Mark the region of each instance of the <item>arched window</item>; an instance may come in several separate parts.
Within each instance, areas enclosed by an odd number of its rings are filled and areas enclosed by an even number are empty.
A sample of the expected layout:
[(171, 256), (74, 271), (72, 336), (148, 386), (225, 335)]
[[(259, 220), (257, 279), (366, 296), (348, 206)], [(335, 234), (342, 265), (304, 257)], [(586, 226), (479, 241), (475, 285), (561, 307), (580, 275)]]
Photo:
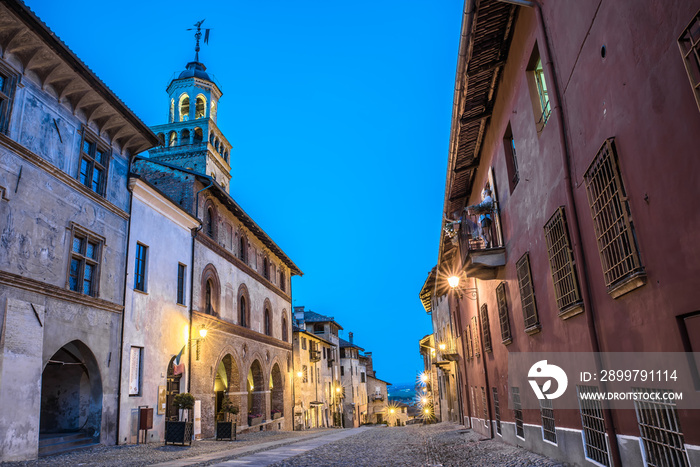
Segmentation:
[(269, 263), (267, 258), (265, 257), (263, 260), (263, 276), (267, 279), (269, 280)]
[(203, 130), (200, 128), (195, 128), (194, 133), (193, 143), (196, 144), (201, 143), (203, 140)]
[(241, 296), (240, 299), (239, 321), (239, 324), (244, 327), (248, 327), (247, 318), (247, 307), (246, 300), (244, 296)]
[(206, 109), (206, 98), (202, 95), (201, 94), (197, 96), (196, 100), (195, 115), (195, 119), (197, 119), (205, 117)]
[(169, 135), (169, 144), (167, 144), (171, 147), (174, 147), (177, 143), (177, 133), (173, 131)]
[(159, 133), (157, 136), (158, 139), (161, 146), (165, 146), (165, 137), (163, 133)]
[(241, 236), (239, 242), (239, 252), (240, 258), (243, 262), (247, 262), (247, 247), (245, 239), (245, 237)]
[(188, 129), (184, 129), (181, 133), (180, 140), (183, 145), (189, 144), (190, 134), (190, 133)]
[(271, 336), (272, 332), (271, 327), (271, 322), (270, 311), (267, 307), (265, 310), (264, 317), (264, 333), (269, 336)]
[(286, 291), (286, 277), (285, 273), (281, 271), (280, 274), (280, 287), (283, 292)]
[(213, 132), (211, 133), (210, 134), (210, 138), (209, 140), (212, 145), (214, 145), (215, 140), (215, 136)]
[(208, 314), (213, 315), (216, 313), (215, 312), (212, 305), (212, 284), (211, 280), (207, 280), (206, 286), (206, 290), (205, 301), (206, 307), (205, 312)]
[(189, 97), (187, 94), (183, 94), (180, 99), (179, 105), (180, 109), (180, 121), (189, 121), (189, 116), (190, 108)]
[(169, 116), (169, 122), (172, 123), (174, 122), (174, 118), (175, 106), (174, 99), (171, 98)]
[(283, 317), (282, 320), (282, 340), (286, 342), (288, 341), (288, 333), (287, 322), (286, 317)]
[(211, 238), (213, 238), (214, 234), (214, 221), (213, 210), (210, 206), (206, 211), (205, 218), (205, 222), (206, 234)]
[(217, 107), (216, 102), (212, 100), (211, 104), (210, 117), (210, 118), (216, 122), (217, 112)]

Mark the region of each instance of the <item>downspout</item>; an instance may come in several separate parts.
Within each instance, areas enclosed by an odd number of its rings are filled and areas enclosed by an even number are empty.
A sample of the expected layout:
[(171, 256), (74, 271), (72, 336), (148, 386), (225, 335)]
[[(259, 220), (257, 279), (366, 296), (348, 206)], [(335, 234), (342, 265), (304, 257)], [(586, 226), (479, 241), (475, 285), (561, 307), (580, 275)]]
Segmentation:
[[(553, 63), (548, 33), (544, 21), (540, 3), (534, 1), (535, 9), (538, 23), (543, 33), (547, 57), (546, 64), (552, 80), (554, 91), (553, 96), (555, 100), (552, 110), (557, 109), (556, 116), (560, 129), (559, 133), (561, 145), (564, 149), (562, 156), (562, 163), (564, 168), (567, 203), (571, 206), (572, 214), (570, 218), (571, 231), (574, 238), (573, 245), (578, 265), (580, 270), (579, 279), (581, 283), (582, 294), (592, 350), (595, 354), (597, 368), (601, 368), (600, 353), (600, 347), (593, 307), (591, 305), (590, 292), (588, 286), (588, 269), (582, 247), (580, 230), (570, 171), (571, 162), (571, 153), (568, 141), (559, 86)], [(604, 400), (603, 407), (606, 423), (606, 432), (610, 443), (613, 465), (622, 466), (612, 411)], [(606, 383), (601, 381), (602, 388), (605, 392)]]
[(192, 332), (193, 318), (193, 296), (194, 274), (195, 241), (198, 233), (203, 228), (202, 223), (198, 216), (198, 209), (199, 205), (198, 201), (200, 193), (212, 187), (214, 183), (213, 178), (209, 185), (196, 192), (195, 213), (195, 218), (200, 222), (199, 226), (193, 229), (192, 234), (191, 262), (190, 285), (190, 295), (189, 299), (190, 303), (189, 308), (189, 333), (190, 333), (188, 345), (188, 369), (189, 373), (187, 383), (188, 393), (191, 393), (191, 382), (193, 377), (192, 372), (192, 361), (191, 356), (192, 350), (191, 346), (193, 331)]
[[(128, 274), (128, 261), (130, 249), (130, 237), (132, 213), (133, 201), (133, 188), (128, 178), (127, 183), (127, 188), (131, 193), (129, 201), (129, 216), (127, 232), (127, 243), (125, 265), (123, 294), (122, 307), (123, 307), (121, 321), (120, 341), (119, 362), (118, 391), (117, 406), (116, 411), (117, 415), (116, 426), (116, 440), (115, 444), (119, 445), (120, 434), (119, 433), (121, 415), (120, 417), (122, 388), (122, 368), (124, 345), (124, 333), (126, 305), (126, 294)], [(130, 160), (128, 173), (131, 174), (131, 170), (132, 160)]]

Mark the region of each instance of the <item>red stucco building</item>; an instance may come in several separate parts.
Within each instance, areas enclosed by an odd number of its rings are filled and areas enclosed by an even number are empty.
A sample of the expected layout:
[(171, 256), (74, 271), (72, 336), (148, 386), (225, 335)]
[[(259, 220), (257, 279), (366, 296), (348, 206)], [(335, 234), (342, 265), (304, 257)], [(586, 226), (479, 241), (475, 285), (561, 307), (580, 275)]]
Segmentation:
[[(700, 198), (700, 44), (700, 0), (501, 1), (465, 0), (456, 79), (443, 222), (434, 296), (448, 295), (460, 356), (460, 388), (466, 424), (483, 434), (579, 465), (700, 465), (700, 417), (698, 361), (688, 354), (681, 364), (669, 356), (669, 362), (684, 378), (684, 402), (629, 402), (624, 410), (605, 402), (584, 400), (586, 391), (611, 389), (601, 381), (583, 381), (569, 374), (567, 400), (538, 400), (526, 377), (514, 378), (508, 360), (518, 353), (602, 352), (597, 371), (621, 362), (607, 359), (610, 352), (629, 352), (631, 362), (648, 352), (700, 352), (700, 220), (695, 201)], [(463, 209), (481, 202), (484, 188), (491, 190), (493, 211)], [(469, 219), (479, 224), (481, 215), (491, 219), (485, 235), (468, 227)], [(460, 276), (460, 286), (450, 291), (446, 277)], [(631, 391), (644, 392), (643, 385), (630, 383)]]

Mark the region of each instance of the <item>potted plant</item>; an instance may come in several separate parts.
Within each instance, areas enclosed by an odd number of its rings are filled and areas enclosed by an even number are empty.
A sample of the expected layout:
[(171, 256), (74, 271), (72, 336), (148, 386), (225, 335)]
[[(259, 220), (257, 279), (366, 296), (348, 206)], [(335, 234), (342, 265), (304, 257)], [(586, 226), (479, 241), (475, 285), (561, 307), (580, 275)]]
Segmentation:
[(184, 445), (186, 444), (191, 445), (193, 434), (192, 410), (194, 406), (195, 402), (194, 396), (189, 393), (179, 393), (173, 399), (173, 405), (179, 409), (179, 421), (165, 421), (165, 444), (170, 443)]
[(223, 421), (216, 421), (216, 439), (219, 440), (225, 439), (232, 440), (236, 440), (236, 424), (235, 417), (239, 412), (239, 408), (228, 398), (223, 400), (221, 409), (220, 409), (219, 414), (223, 419)]
[(260, 414), (249, 413), (248, 418), (248, 422), (249, 426), (252, 426), (261, 424), (263, 420), (263, 416), (264, 415)]
[(274, 420), (278, 419), (282, 417), (282, 413), (281, 410), (277, 409), (273, 409), (271, 412), (272, 418)]

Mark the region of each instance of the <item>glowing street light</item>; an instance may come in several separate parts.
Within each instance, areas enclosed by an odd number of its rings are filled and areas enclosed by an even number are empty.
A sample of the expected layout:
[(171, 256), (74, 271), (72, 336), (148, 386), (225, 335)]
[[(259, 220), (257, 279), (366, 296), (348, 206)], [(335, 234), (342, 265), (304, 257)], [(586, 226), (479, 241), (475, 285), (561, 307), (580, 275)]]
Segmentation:
[(440, 345), (439, 343), (439, 348), (442, 352), (443, 351), (446, 349), (446, 344), (442, 343)]
[(452, 276), (448, 278), (448, 283), (450, 286), (450, 287), (454, 289), (455, 288), (459, 285), (460, 280), (459, 276)]

